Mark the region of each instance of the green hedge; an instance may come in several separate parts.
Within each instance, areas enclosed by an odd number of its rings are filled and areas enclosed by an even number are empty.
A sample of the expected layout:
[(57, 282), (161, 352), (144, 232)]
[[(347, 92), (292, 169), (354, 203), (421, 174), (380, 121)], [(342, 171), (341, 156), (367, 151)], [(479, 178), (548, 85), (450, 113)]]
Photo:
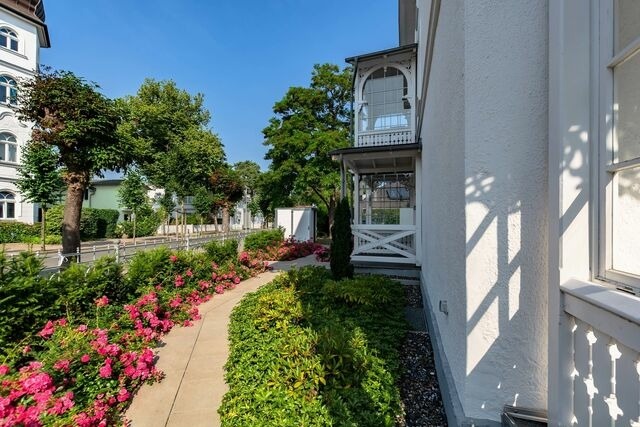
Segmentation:
[(223, 242), (219, 241), (213, 241), (208, 243), (203, 247), (208, 257), (214, 261), (220, 264), (230, 261), (232, 261), (236, 259), (238, 255), (238, 241), (231, 239)]
[(233, 311), (229, 330), (231, 347), (225, 377), (229, 389), (219, 410), (223, 426), (395, 426), (396, 418), (401, 412), (400, 392), (397, 385), (401, 375), (398, 350), (406, 331), (403, 311), (404, 297), (402, 285), (386, 278), (376, 277), (363, 277), (335, 282), (325, 268), (303, 268), (282, 275), (255, 293), (248, 295)]
[[(81, 239), (86, 240), (115, 237), (116, 226), (119, 216), (119, 211), (114, 209), (83, 208), (81, 216), (80, 229)], [(64, 205), (56, 205), (47, 210), (47, 234), (56, 235), (61, 235), (63, 218)]]
[(244, 250), (266, 250), (269, 248), (279, 246), (284, 239), (284, 230), (280, 229), (273, 229), (271, 230), (266, 230), (257, 232), (249, 235), (245, 238), (244, 245)]
[[(162, 223), (162, 218), (160, 213), (152, 211), (143, 215), (139, 215), (136, 225), (136, 237), (150, 236), (155, 235), (159, 227)], [(119, 237), (126, 235), (129, 237), (133, 236), (133, 221), (125, 221), (117, 224), (116, 232), (115, 234)]]
[(24, 242), (34, 238), (39, 238), (40, 234), (40, 224), (34, 224), (32, 225), (19, 222), (0, 222), (0, 243)]

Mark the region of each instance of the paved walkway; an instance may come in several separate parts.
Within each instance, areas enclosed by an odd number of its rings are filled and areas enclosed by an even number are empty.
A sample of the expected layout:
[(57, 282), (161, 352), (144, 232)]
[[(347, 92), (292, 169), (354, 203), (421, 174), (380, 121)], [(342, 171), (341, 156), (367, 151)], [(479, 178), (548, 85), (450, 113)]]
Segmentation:
[(186, 426), (190, 427), (211, 426), (220, 426), (220, 420), (217, 411), (227, 387), (223, 379), (224, 372), (223, 368), (228, 356), (228, 332), (229, 316), (234, 306), (248, 293), (271, 281), (278, 274), (294, 266), (319, 265), (312, 254), (311, 256), (292, 261), (272, 263), (274, 270), (244, 281), (235, 289), (216, 296), (199, 307), (202, 318), (190, 327), (177, 327), (164, 337), (162, 346), (157, 350), (158, 358), (157, 366), (167, 375), (160, 383), (144, 386), (139, 390), (126, 414), (133, 427)]

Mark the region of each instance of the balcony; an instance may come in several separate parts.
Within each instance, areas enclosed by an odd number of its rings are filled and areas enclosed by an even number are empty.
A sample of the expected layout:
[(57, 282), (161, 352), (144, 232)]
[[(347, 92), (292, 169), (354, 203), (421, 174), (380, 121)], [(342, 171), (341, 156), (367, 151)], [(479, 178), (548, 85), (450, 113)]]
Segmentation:
[(390, 145), (394, 145), (411, 144), (415, 142), (414, 138), (415, 138), (413, 130), (409, 129), (391, 129), (393, 130), (372, 131), (366, 132), (362, 131), (357, 133), (355, 143), (355, 147), (370, 147)]

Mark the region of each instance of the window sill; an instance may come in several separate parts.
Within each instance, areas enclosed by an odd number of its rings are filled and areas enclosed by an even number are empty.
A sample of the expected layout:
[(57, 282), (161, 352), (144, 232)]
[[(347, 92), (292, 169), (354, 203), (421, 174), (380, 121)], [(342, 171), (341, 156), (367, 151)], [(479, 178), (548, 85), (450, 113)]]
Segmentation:
[(23, 59), (27, 60), (28, 58), (27, 56), (19, 52), (3, 46), (0, 46), (0, 51), (2, 51), (10, 53)]
[(596, 282), (592, 282), (575, 279), (571, 279), (560, 286), (561, 290), (565, 293), (601, 309), (614, 314), (640, 327), (640, 297), (636, 296)]

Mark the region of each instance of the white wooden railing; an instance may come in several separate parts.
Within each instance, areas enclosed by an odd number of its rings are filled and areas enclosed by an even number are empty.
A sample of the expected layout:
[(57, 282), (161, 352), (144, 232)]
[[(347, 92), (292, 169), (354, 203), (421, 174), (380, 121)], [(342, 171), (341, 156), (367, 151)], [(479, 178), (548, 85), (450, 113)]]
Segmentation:
[(570, 382), (565, 392), (560, 394), (560, 404), (566, 408), (572, 425), (583, 426), (623, 426), (640, 427), (640, 298), (614, 289), (574, 280), (561, 287), (564, 311), (568, 318), (569, 338), (570, 342), (563, 346), (565, 355), (568, 359)]
[(356, 261), (399, 263), (407, 263), (414, 264), (416, 261), (416, 229), (415, 225), (378, 225), (360, 224), (352, 226), (352, 232), (354, 236), (354, 249), (351, 258)]
[(365, 147), (391, 145), (408, 144), (415, 143), (413, 130), (407, 129), (405, 130), (389, 130), (365, 132), (358, 132), (356, 140), (357, 147)]

